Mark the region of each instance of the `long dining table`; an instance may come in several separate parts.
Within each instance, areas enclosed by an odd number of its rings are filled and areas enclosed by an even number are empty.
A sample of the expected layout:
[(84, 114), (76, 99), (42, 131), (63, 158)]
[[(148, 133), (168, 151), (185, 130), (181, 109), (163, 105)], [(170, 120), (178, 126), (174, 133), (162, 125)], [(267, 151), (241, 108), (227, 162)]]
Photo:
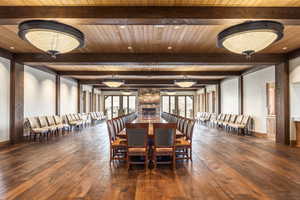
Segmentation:
[[(139, 115), (136, 119), (129, 123), (149, 123), (149, 128), (148, 135), (149, 137), (153, 137), (154, 136), (154, 132), (153, 125), (155, 123), (171, 123), (173, 122), (169, 122), (160, 116), (149, 116)], [(178, 131), (177, 129), (176, 131)]]

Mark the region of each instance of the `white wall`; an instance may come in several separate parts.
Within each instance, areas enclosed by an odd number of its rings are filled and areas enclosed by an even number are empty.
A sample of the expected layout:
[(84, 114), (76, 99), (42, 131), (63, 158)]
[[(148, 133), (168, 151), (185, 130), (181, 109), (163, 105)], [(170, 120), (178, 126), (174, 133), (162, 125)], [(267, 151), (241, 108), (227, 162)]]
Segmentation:
[(243, 77), (244, 83), (243, 81), (244, 97), (244, 114), (252, 116), (253, 122), (253, 131), (261, 133), (267, 133), (266, 126), (266, 118), (267, 114), (266, 99), (266, 83), (271, 82), (275, 82), (275, 69), (274, 65), (259, 71), (252, 73), (248, 74)]
[(290, 68), (289, 70), (290, 72), (290, 115), (291, 121), (290, 140), (295, 140), (296, 138), (295, 125), (293, 121), (293, 118), (300, 118), (300, 57), (290, 60), (289, 64)]
[(10, 100), (10, 61), (4, 58), (0, 58), (0, 87), (1, 85), (0, 94), (0, 142), (1, 142), (9, 140), (9, 125), (10, 119), (9, 121), (10, 114), (9, 116)]
[(60, 101), (60, 105), (61, 115), (66, 114), (73, 113), (77, 113), (78, 107), (78, 100), (77, 96), (78, 90), (77, 82), (73, 80), (65, 78), (61, 78), (60, 96), (61, 100)]
[(56, 89), (55, 82), (55, 75), (35, 69), (31, 67), (25, 66), (24, 71), (24, 117), (40, 116), (45, 115), (55, 115), (55, 93)]
[(233, 78), (235, 79), (224, 80), (226, 81), (221, 82), (221, 112), (223, 113), (238, 114), (239, 112), (239, 103), (238, 78)]

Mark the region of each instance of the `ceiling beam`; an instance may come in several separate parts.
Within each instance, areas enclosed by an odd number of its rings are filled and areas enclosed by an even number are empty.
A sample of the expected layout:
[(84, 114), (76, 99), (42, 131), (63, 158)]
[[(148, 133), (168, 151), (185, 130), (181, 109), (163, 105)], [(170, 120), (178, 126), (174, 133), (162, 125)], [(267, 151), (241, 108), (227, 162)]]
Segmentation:
[(58, 71), (58, 74), (62, 76), (103, 76), (110, 75), (131, 76), (178, 76), (182, 75), (197, 76), (237, 76), (241, 75), (241, 71)]
[[(152, 85), (166, 85), (164, 84), (172, 85), (174, 84), (174, 80), (166, 79), (127, 79), (125, 80), (124, 80), (126, 85), (134, 84), (135, 85), (143, 85), (147, 84), (151, 86)], [(103, 82), (102, 84), (103, 79), (80, 79), (79, 82), (81, 84), (88, 84), (92, 85), (97, 84), (101, 84), (102, 86)], [(221, 81), (220, 80), (208, 79), (199, 79), (201, 80), (197, 80), (197, 84), (217, 84)]]
[(123, 24), (132, 25), (154, 25), (158, 24), (169, 25), (212, 25), (238, 23), (247, 20), (261, 19), (268, 20), (278, 20), (287, 25), (300, 25), (300, 7), (178, 7), (170, 7), (166, 6), (158, 7), (128, 7), (86, 6), (0, 6), (0, 25), (15, 25), (24, 20), (33, 19), (52, 19), (74, 24), (86, 24), (91, 25), (95, 24), (104, 25), (119, 25)]
[[(129, 90), (133, 92), (137, 92), (139, 88), (149, 88), (149, 86), (132, 87), (128, 87), (112, 88), (101, 86), (94, 86), (94, 88), (100, 89), (102, 91), (115, 91), (122, 92), (124, 90)], [(204, 88), (204, 86), (200, 87), (183, 88), (175, 88), (162, 86), (160, 87), (155, 86), (151, 88), (163, 88), (165, 90), (171, 90), (171, 89), (175, 91), (195, 91), (201, 88)]]
[(142, 64), (164, 64), (183, 65), (181, 64), (190, 65), (213, 65), (217, 64), (226, 65), (239, 64), (243, 65), (262, 64), (275, 64), (280, 63), (286, 60), (286, 54), (254, 54), (251, 58), (247, 58), (243, 55), (231, 54), (198, 54), (161, 53), (162, 54), (154, 53), (141, 53), (137, 54), (133, 53), (103, 53), (105, 54), (97, 53), (79, 53), (61, 54), (54, 58), (46, 54), (36, 53), (38, 54), (26, 53), (15, 54), (16, 61), (24, 64), (31, 65), (47, 65), (51, 64), (66, 65), (103, 65), (107, 64), (112, 65), (119, 65)]

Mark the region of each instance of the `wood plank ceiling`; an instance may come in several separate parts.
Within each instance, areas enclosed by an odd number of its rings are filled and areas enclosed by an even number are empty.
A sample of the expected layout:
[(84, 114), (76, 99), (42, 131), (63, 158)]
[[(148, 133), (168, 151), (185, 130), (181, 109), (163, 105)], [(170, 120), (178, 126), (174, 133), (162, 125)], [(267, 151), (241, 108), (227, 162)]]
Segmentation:
[[(79, 29), (85, 34), (86, 40), (86, 46), (71, 53), (93, 54), (110, 53), (155, 54), (229, 54), (227, 50), (221, 49), (216, 47), (216, 42), (217, 34), (235, 22), (204, 25), (123, 25), (91, 25), (75, 23), (71, 25)], [(126, 1), (112, 0), (74, 0), (70, 1), (60, 0), (4, 0), (0, 2), (0, 6), (187, 6), (226, 6), (234, 7), (238, 6), (251, 7), (300, 7), (300, 0), (287, 0), (283, 1), (273, 0), (199, 0), (162, 0), (158, 1), (152, 0), (131, 0)], [(55, 63), (57, 64), (48, 64), (47, 67), (56, 71), (109, 71), (113, 73), (120, 71), (149, 71), (153, 72), (168, 71), (206, 71), (208, 72), (237, 71), (241, 72), (250, 69), (253, 65), (221, 65), (165, 65), (155, 64), (145, 65), (141, 64), (133, 65), (101, 65), (97, 64), (93, 65), (81, 64), (67, 65)], [(14, 53), (42, 53), (42, 52), (26, 42), (20, 39), (17, 34), (18, 30), (17, 24), (0, 25), (0, 47)], [(300, 37), (296, 37), (300, 32), (300, 28), (299, 24), (290, 24), (285, 26), (284, 38), (258, 54), (283, 54), (294, 50), (300, 48)], [(98, 80), (106, 77), (98, 75), (81, 75), (76, 74), (68, 76), (78, 79)], [(207, 79), (219, 80), (227, 77), (219, 73), (219, 76), (210, 75), (204, 76), (198, 75), (198, 79)], [(122, 78), (151, 79), (151, 77), (136, 76), (126, 77)], [(169, 77), (169, 79), (176, 79), (178, 76)], [(166, 78), (164, 77), (155, 77), (158, 78)]]
[(48, 5), (53, 6), (96, 6), (94, 5), (101, 6), (264, 6), (268, 7), (293, 6), (300, 6), (299, 0), (121, 0), (123, 1), (117, 0), (1, 0), (0, 5), (5, 6), (44, 6)]

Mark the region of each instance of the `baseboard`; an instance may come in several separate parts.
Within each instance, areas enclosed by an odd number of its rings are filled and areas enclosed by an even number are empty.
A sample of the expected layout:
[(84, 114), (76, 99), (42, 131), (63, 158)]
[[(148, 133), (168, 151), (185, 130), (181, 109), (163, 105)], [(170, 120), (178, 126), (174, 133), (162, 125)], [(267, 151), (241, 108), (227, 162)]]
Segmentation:
[(8, 146), (10, 143), (10, 141), (4, 141), (0, 142), (0, 148)]
[(291, 140), (290, 143), (291, 148), (292, 147), (296, 147), (297, 145), (297, 144), (296, 140)]
[(262, 138), (266, 138), (269, 136), (265, 133), (263, 133), (251, 131), (251, 132), (254, 137)]

